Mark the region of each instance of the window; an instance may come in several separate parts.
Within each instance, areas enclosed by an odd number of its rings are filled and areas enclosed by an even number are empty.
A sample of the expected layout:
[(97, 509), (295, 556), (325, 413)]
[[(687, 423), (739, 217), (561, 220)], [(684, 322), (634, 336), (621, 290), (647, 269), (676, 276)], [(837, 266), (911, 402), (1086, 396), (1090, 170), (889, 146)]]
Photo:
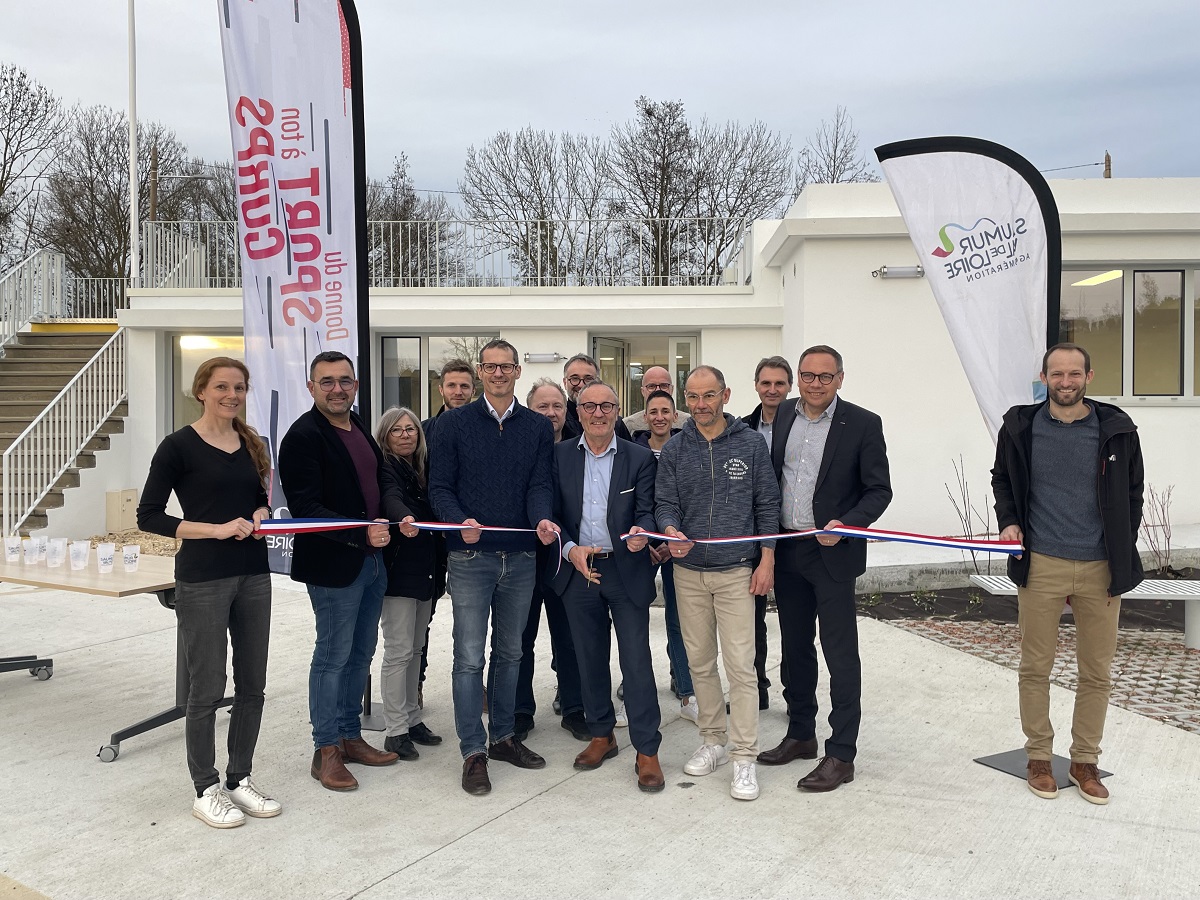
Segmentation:
[(381, 338), (380, 353), (382, 380), (382, 391), (379, 410), (385, 410), (393, 406), (407, 406), (423, 418), (431, 417), (441, 409), (442, 399), (438, 390), (442, 366), (452, 359), (463, 359), (474, 369), (482, 347), (499, 336), (498, 334), (457, 336), (386, 336)]
[(1059, 341), (1078, 344), (1088, 350), (1095, 375), (1088, 393), (1097, 396), (1118, 396), (1122, 395), (1123, 270), (1097, 271), (1096, 270), (1063, 272), (1060, 303), (1060, 320)]
[(384, 410), (397, 406), (411, 408), (419, 417), (424, 415), (421, 406), (422, 393), (421, 388), (420, 347), (420, 337), (384, 337), (382, 341), (381, 368), (382, 376), (382, 393), (379, 409)]
[(1133, 394), (1139, 396), (1182, 394), (1182, 344), (1183, 330), (1182, 307), (1182, 272), (1155, 272), (1139, 271), (1134, 273), (1133, 292), (1133, 365)]
[[(222, 356), (245, 360), (244, 341), (242, 335), (215, 335), (185, 334), (175, 336), (172, 341), (173, 371), (173, 391), (171, 401), (171, 431), (177, 430), (197, 420), (202, 413), (202, 406), (192, 395), (191, 390), (196, 371), (203, 362), (214, 357)], [(253, 377), (250, 387), (254, 388)]]

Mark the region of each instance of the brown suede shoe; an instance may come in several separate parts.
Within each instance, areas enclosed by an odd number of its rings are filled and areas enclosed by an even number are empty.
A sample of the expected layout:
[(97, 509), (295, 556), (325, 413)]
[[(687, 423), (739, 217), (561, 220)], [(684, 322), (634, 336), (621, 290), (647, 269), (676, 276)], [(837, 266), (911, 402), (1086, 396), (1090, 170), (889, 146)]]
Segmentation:
[(826, 792), (834, 790), (842, 784), (852, 782), (854, 778), (854, 764), (829, 756), (825, 756), (813, 771), (799, 780), (797, 787), (804, 790), (814, 792)]
[(346, 768), (341, 757), (341, 752), (338, 746), (332, 745), (315, 749), (310, 771), (311, 776), (320, 782), (326, 789), (343, 792), (354, 790), (358, 787), (358, 782)]
[(1051, 761), (1030, 759), (1027, 765), (1027, 783), (1030, 791), (1039, 797), (1046, 799), (1053, 799), (1057, 797), (1058, 791), (1056, 780), (1053, 774)]
[(1068, 776), (1070, 781), (1077, 786), (1080, 794), (1088, 802), (1099, 805), (1106, 805), (1109, 800), (1109, 792), (1100, 779), (1097, 766), (1093, 764), (1072, 762), (1069, 768)]
[(802, 740), (785, 737), (777, 747), (760, 753), (757, 758), (757, 762), (767, 765), (783, 765), (798, 759), (816, 759), (818, 747), (816, 739)]
[(468, 794), (481, 795), (489, 793), (492, 787), (488, 773), (488, 756), (484, 753), (477, 753), (466, 758), (463, 764), (462, 787)]
[(573, 767), (578, 770), (593, 770), (599, 768), (605, 760), (614, 757), (618, 754), (618, 747), (614, 735), (611, 731), (606, 737), (593, 737), (586, 748), (576, 756)]
[(638, 786), (641, 791), (648, 792), (661, 792), (665, 786), (665, 780), (658, 759), (657, 755), (650, 756), (639, 753), (636, 755), (634, 771), (638, 778)]
[(383, 766), (390, 765), (398, 760), (398, 753), (377, 750), (360, 737), (353, 739), (344, 738), (339, 741), (343, 758), (346, 762), (357, 763), (370, 766)]

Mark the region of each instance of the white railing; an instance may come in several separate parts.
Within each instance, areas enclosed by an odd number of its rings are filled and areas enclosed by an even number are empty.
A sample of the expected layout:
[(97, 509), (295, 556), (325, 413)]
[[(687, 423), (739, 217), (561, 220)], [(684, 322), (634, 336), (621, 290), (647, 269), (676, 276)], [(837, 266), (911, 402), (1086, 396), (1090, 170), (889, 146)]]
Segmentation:
[(67, 276), (64, 281), (60, 308), (46, 313), (48, 318), (116, 320), (116, 311), (127, 307), (127, 280), (123, 278), (90, 278)]
[[(368, 266), (371, 287), (689, 286), (746, 283), (749, 254), (741, 253), (750, 225), (742, 218), (678, 218), (674, 219), (501, 220), (396, 221), (368, 223)], [(144, 225), (147, 285), (162, 288), (235, 288), (241, 285), (240, 257), (236, 222), (149, 222)]]
[(2, 497), (4, 534), (12, 535), (35, 509), (127, 396), (126, 367), (126, 342), (124, 329), (119, 329), (3, 453), (0, 492)]
[(9, 344), (32, 320), (50, 315), (62, 307), (65, 260), (62, 254), (46, 251), (38, 251), (0, 277), (0, 345)]

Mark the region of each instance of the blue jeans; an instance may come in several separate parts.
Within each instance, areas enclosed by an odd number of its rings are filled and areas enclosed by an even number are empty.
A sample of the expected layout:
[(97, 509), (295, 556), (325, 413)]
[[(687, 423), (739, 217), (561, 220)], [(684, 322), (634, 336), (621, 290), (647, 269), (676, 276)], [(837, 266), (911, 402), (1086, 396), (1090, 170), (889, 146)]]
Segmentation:
[[(453, 628), (453, 663), (452, 686), (456, 730), (463, 758), (487, 751), (487, 742), (497, 743), (513, 736), (516, 687), (522, 656), (522, 635), (526, 625), (536, 576), (535, 553), (518, 551), (490, 552), (468, 550), (449, 552), (449, 571), (452, 584)], [(490, 615), (493, 630), (489, 703), (489, 732), (484, 731), (482, 720), (484, 656)]]
[(694, 694), (687, 653), (683, 640), (679, 623), (678, 608), (675, 589), (673, 563), (669, 561), (661, 565), (662, 582), (665, 606), (665, 623), (667, 639), (667, 651), (675, 682), (675, 692), (678, 699), (686, 699)]
[(369, 669), (377, 643), (382, 602), (387, 586), (387, 572), (381, 552), (374, 552), (366, 557), (358, 577), (347, 587), (335, 588), (307, 585), (316, 623), (316, 639), (309, 677), (309, 704), (314, 744), (317, 749), (337, 744), (340, 738), (360, 738), (362, 701)]

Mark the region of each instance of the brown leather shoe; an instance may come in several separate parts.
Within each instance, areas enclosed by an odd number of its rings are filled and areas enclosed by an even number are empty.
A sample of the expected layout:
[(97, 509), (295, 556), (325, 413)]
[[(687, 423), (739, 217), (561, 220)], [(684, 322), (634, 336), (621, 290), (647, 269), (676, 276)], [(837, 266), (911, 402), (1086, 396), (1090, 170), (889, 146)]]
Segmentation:
[(816, 739), (802, 740), (785, 737), (777, 747), (760, 753), (757, 758), (758, 762), (767, 765), (785, 765), (797, 759), (816, 759), (818, 748)]
[(353, 739), (342, 738), (339, 743), (344, 761), (371, 766), (384, 766), (392, 764), (398, 760), (398, 753), (377, 750), (360, 737)]
[(798, 788), (813, 792), (826, 792), (834, 790), (842, 784), (852, 782), (854, 778), (854, 764), (829, 756), (824, 756), (813, 771), (798, 781)]
[(636, 756), (634, 769), (638, 779), (638, 786), (641, 791), (648, 792), (661, 792), (665, 786), (665, 780), (658, 759), (657, 755), (650, 756), (639, 753)]
[(488, 756), (483, 753), (476, 753), (466, 758), (463, 764), (462, 787), (468, 794), (479, 795), (490, 793), (492, 787), (488, 773)]
[(542, 757), (524, 745), (516, 736), (489, 746), (488, 755), (493, 760), (508, 762), (519, 768), (528, 769), (540, 769), (545, 767), (546, 763)]
[(1053, 774), (1052, 763), (1046, 760), (1031, 760), (1027, 764), (1027, 783), (1029, 790), (1037, 796), (1046, 799), (1053, 799), (1057, 797), (1058, 791), (1056, 780)]
[(326, 789), (343, 792), (354, 790), (358, 787), (358, 782), (346, 768), (342, 760), (339, 747), (335, 745), (318, 748), (314, 753), (310, 771), (311, 776), (320, 782)]
[(614, 757), (618, 754), (618, 747), (614, 735), (611, 731), (606, 737), (592, 737), (587, 747), (576, 756), (573, 767), (578, 770), (593, 770), (599, 768), (605, 760)]
[(1069, 768), (1068, 776), (1070, 781), (1077, 786), (1080, 794), (1088, 802), (1099, 805), (1106, 805), (1109, 800), (1109, 791), (1101, 782), (1097, 766), (1093, 764), (1072, 762)]

